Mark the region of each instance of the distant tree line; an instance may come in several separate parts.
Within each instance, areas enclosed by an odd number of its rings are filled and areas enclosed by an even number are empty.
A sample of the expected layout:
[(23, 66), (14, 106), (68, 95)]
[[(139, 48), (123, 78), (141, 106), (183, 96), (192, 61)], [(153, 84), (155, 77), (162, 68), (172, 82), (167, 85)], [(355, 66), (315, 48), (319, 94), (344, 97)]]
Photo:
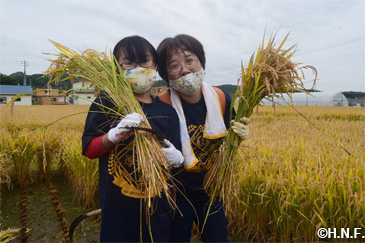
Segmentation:
[[(26, 75), (26, 85), (31, 85), (33, 89), (41, 88), (47, 88), (47, 84), (50, 79), (42, 74), (34, 74), (32, 75)], [(8, 76), (0, 73), (0, 85), (23, 85), (23, 81), (24, 77), (23, 72), (17, 72)], [(237, 85), (226, 84), (220, 85), (215, 87), (219, 88), (227, 93), (232, 97), (236, 91)], [(365, 92), (347, 91), (342, 92), (346, 98), (350, 99), (361, 98), (365, 98)], [(63, 90), (67, 90), (72, 88), (71, 81), (67, 80), (61, 82), (57, 85), (53, 83), (51, 87), (56, 88)], [(168, 86), (164, 80), (159, 80), (154, 83), (153, 87)], [(319, 90), (307, 89), (306, 92), (320, 92)], [(296, 92), (301, 92), (299, 91), (293, 91)]]
[(349, 99), (352, 98), (352, 99), (359, 98), (365, 98), (365, 92), (361, 92), (349, 91), (344, 91), (346, 92), (342, 92), (342, 93), (345, 97)]
[[(44, 76), (43, 74), (35, 74), (31, 75), (26, 75), (26, 85), (31, 85), (33, 89), (37, 89), (38, 88), (40, 89), (47, 88), (47, 83), (49, 82), (49, 78)], [(1, 74), (0, 72), (0, 85), (23, 85), (24, 81), (24, 73), (22, 72), (17, 72), (7, 76), (9, 75)], [(66, 81), (59, 82), (57, 86), (54, 82), (52, 85), (52, 88), (62, 89), (63, 90), (67, 90), (72, 88), (71, 82), (70, 80), (66, 80)]]
[[(348, 99), (353, 98), (351, 99), (360, 98), (365, 98), (365, 92), (349, 91), (343, 91), (345, 92), (340, 92)], [(221, 89), (227, 93), (232, 97), (236, 91), (237, 87), (237, 85), (234, 85), (227, 84), (223, 85), (215, 86)], [(311, 93), (314, 92), (321, 92), (320, 90), (310, 89), (308, 89), (304, 90)], [(293, 91), (293, 93), (302, 92), (300, 91)]]
[[(234, 85), (227, 84), (223, 85), (220, 85), (215, 87), (219, 88), (227, 93), (228, 93), (232, 98), (237, 89), (237, 85)], [(308, 89), (304, 91), (311, 92), (320, 92), (320, 91), (312, 89)], [(301, 91), (293, 91), (293, 93), (296, 93)]]
[(167, 86), (167, 83), (163, 80), (157, 80), (153, 85), (153, 87), (162, 87), (160, 86), (164, 87)]

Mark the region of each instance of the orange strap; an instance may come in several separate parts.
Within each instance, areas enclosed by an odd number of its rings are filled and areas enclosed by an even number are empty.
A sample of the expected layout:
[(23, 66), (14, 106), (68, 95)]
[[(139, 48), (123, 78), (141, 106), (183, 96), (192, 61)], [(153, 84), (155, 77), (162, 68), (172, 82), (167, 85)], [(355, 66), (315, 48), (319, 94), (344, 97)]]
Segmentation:
[[(213, 87), (215, 91), (216, 91), (219, 98), (221, 108), (223, 116), (225, 114), (226, 102), (226, 98), (224, 93), (221, 89), (214, 87)], [(167, 91), (159, 95), (159, 99), (164, 102), (170, 105), (171, 105), (170, 93)]]
[(214, 87), (213, 87), (215, 91), (216, 91), (219, 98), (220, 103), (223, 116), (224, 116), (226, 107), (226, 98), (224, 93), (221, 89)]
[(167, 91), (164, 92), (159, 95), (159, 99), (165, 103), (170, 104), (168, 105), (172, 105), (170, 97), (170, 93)]

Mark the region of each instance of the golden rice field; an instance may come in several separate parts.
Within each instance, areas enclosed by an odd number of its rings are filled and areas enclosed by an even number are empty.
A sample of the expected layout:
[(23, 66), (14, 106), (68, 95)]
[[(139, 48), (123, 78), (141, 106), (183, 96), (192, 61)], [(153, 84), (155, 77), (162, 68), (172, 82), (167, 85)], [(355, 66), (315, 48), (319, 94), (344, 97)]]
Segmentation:
[[(365, 235), (365, 109), (348, 107), (296, 107), (303, 117), (289, 107), (259, 107), (251, 117), (249, 139), (241, 143), (240, 192), (238, 196), (225, 203), (229, 223), (228, 227), (231, 241), (260, 242), (304, 241), (309, 242), (323, 240), (316, 235), (319, 228), (351, 228), (362, 228), (362, 235)], [(98, 208), (98, 175), (97, 160), (89, 160), (81, 155), (81, 136), (88, 106), (14, 106), (13, 111), (9, 108), (0, 107), (1, 116), (0, 127), (0, 199), (19, 188), (21, 203), (16, 204), (19, 216), (19, 224), (10, 226), (2, 205), (0, 212), (0, 241), (5, 241), (13, 236), (15, 241), (53, 241), (45, 238), (34, 238), (32, 226), (32, 207), (28, 188), (40, 181), (45, 181), (56, 212), (55, 221), (59, 222), (58, 241), (68, 241), (68, 227), (72, 221), (67, 217), (68, 212), (64, 210), (66, 202), (56, 199), (63, 194), (53, 186), (52, 175), (54, 171), (61, 171), (65, 181), (72, 189), (74, 198), (84, 204), (85, 212)], [(76, 113), (81, 113), (61, 120), (35, 133), (28, 133), (62, 117)], [(341, 241), (362, 242), (361, 238), (350, 238)], [(322, 239), (326, 241), (339, 241), (335, 239)]]

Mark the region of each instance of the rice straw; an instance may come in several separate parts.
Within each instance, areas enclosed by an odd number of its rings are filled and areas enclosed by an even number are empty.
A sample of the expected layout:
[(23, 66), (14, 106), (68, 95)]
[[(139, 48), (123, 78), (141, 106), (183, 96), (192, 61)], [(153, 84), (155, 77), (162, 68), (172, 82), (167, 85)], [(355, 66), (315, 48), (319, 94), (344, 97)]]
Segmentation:
[[(307, 93), (305, 90), (303, 81), (304, 77), (303, 69), (311, 69), (315, 75), (313, 86), (316, 80), (317, 72), (313, 66), (308, 66), (298, 67), (299, 63), (295, 63), (290, 60), (295, 52), (295, 45), (283, 50), (283, 46), (289, 34), (289, 32), (280, 44), (279, 47), (275, 48), (275, 35), (270, 37), (265, 48), (264, 40), (265, 36), (256, 53), (252, 55), (246, 69), (241, 62), (241, 74), (238, 80), (238, 86), (231, 105), (231, 111), (234, 107), (235, 102), (238, 98), (238, 106), (235, 121), (239, 121), (244, 117), (250, 117), (254, 109), (264, 98), (273, 100), (273, 97), (283, 98), (283, 93), (287, 93), (291, 99), (291, 91), (298, 91)], [(225, 202), (234, 196), (238, 195), (239, 185), (237, 186), (239, 169), (243, 162), (239, 155), (239, 147), (241, 140), (230, 128), (221, 146), (218, 158), (212, 166), (206, 176), (204, 181), (204, 185), (213, 202), (217, 197), (223, 198)]]
[[(57, 82), (69, 79), (73, 82), (78, 78), (82, 78), (83, 82), (87, 82), (91, 86), (107, 94), (111, 101), (117, 108), (117, 111), (100, 105), (104, 112), (122, 118), (126, 115), (135, 112), (141, 114), (144, 118), (144, 122), (141, 123), (140, 127), (151, 128), (139, 103), (136, 99), (129, 83), (124, 77), (119, 65), (115, 65), (116, 59), (110, 51), (110, 58), (104, 53), (98, 52), (92, 49), (88, 49), (80, 54), (58, 43), (51, 41), (60, 52), (56, 54), (46, 54), (57, 56), (56, 60), (48, 59), (51, 63), (48, 69), (44, 72), (50, 79), (49, 83), (53, 82)], [(134, 131), (135, 136), (134, 143), (134, 152), (137, 162), (137, 173), (140, 173), (141, 181), (143, 186), (138, 188), (144, 193), (146, 216), (153, 206), (152, 197), (156, 196), (161, 197), (161, 193), (164, 192), (171, 206), (175, 205), (172, 199), (170, 189), (171, 185), (166, 182), (171, 181), (171, 174), (165, 162), (165, 156), (158, 141), (153, 134), (140, 131)], [(64, 74), (68, 77), (62, 78)]]

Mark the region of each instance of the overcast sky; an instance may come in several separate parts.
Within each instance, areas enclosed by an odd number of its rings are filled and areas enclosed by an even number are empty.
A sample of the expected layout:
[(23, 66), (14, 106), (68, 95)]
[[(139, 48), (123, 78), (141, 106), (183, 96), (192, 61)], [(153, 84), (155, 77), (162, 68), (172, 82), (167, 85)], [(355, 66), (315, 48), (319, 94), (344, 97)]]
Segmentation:
[[(58, 42), (73, 49), (81, 51), (90, 48), (100, 51), (111, 50), (121, 38), (132, 35), (140, 35), (149, 40), (156, 48), (163, 39), (183, 33), (196, 37), (204, 46), (206, 54), (206, 76), (205, 81), (213, 85), (236, 84), (240, 70), (241, 60), (246, 66), (250, 57), (257, 49), (262, 40), (265, 30), (267, 36), (278, 31), (277, 42), (281, 41), (286, 34), (290, 32), (285, 48), (296, 44), (297, 48), (293, 61), (307, 65), (314, 65), (318, 71), (318, 80), (315, 88), (322, 91), (365, 91), (365, 0), (359, 0), (99, 0), (0, 0), (0, 32), (0, 72), (7, 75), (24, 70), (23, 61), (27, 63), (26, 74), (39, 74), (46, 70), (49, 64), (44, 53), (55, 53), (56, 49), (48, 39)], [(306, 72), (306, 79), (309, 83), (314, 76)], [(307, 88), (312, 88), (308, 83)]]

